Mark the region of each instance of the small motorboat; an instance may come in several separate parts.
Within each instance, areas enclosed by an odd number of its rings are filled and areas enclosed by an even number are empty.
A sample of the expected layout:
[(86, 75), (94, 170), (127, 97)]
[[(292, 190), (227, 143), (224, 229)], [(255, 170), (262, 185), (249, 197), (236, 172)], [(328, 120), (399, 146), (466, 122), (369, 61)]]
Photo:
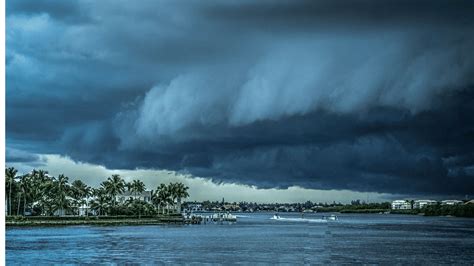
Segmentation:
[(272, 215), (274, 216), (270, 219), (277, 220), (281, 219), (281, 218), (278, 214), (274, 214), (276, 215)]
[(323, 216), (323, 219), (328, 220), (334, 221), (338, 220), (338, 217), (335, 215), (333, 214), (329, 216)]

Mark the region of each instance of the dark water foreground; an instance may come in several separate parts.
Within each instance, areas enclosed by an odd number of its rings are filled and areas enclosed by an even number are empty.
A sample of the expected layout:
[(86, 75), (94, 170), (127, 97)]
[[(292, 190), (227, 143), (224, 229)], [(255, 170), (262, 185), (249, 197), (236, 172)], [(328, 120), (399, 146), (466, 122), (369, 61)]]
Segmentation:
[(281, 214), (289, 220), (271, 220), (272, 213), (243, 214), (235, 224), (182, 225), (106, 226), (28, 227), (6, 228), (6, 264), (25, 264), (122, 263), (176, 263), (181, 264), (192, 263), (228, 264), (237, 262), (250, 263), (289, 263), (296, 264), (329, 263), (428, 264), (461, 264), (472, 265), (474, 261), (474, 219), (460, 218), (407, 216), (409, 215), (345, 214), (339, 215), (339, 221), (324, 223), (316, 221), (322, 214), (305, 215), (305, 221), (294, 220), (300, 215)]

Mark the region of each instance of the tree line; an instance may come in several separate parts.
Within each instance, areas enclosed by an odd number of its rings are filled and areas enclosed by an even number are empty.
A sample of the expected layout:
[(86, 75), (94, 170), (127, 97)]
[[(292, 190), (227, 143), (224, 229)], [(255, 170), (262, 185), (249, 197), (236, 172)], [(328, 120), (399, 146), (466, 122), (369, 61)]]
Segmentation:
[[(7, 215), (43, 215), (47, 216), (58, 215), (79, 215), (79, 208), (86, 205), (88, 206), (86, 215), (153, 215), (180, 211), (181, 200), (189, 197), (188, 187), (181, 183), (160, 184), (151, 194), (149, 201), (143, 199), (140, 195), (147, 190), (145, 184), (139, 180), (128, 182), (118, 175), (113, 175), (102, 182), (98, 188), (92, 188), (79, 179), (69, 183), (69, 178), (63, 174), (56, 177), (48, 175), (48, 171), (35, 169), (30, 173), (19, 175), (15, 167), (5, 168), (6, 208)], [(116, 199), (127, 191), (127, 198), (122, 201)]]

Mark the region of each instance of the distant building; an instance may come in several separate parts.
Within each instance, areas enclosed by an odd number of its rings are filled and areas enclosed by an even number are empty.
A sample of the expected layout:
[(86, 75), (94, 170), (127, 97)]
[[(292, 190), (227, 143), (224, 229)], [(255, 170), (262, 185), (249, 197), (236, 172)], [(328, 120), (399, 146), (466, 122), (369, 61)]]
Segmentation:
[(456, 200), (444, 200), (440, 203), (443, 205), (456, 205), (464, 203), (462, 202), (464, 201)]
[[(65, 208), (60, 207), (55, 210), (54, 209), (53, 216), (64, 216), (68, 215), (68, 210)], [(75, 200), (72, 197), (68, 196), (66, 196), (66, 200), (70, 201), (71, 202)]]
[(240, 211), (240, 206), (236, 204), (226, 204), (222, 206), (222, 209), (226, 211)]
[(78, 210), (77, 211), (79, 216), (97, 215), (95, 214), (97, 214), (95, 210), (92, 209), (90, 205), (93, 199), (94, 201), (95, 197), (87, 197), (85, 200), (81, 205), (77, 206)]
[(410, 201), (406, 200), (394, 200), (392, 203), (392, 209), (396, 209), (403, 210), (412, 209), (412, 206)]
[(187, 206), (187, 210), (189, 211), (196, 212), (203, 211), (203, 209), (202, 204), (188, 204)]
[(56, 210), (53, 212), (54, 217), (55, 216), (65, 216), (66, 214), (66, 209), (62, 208), (60, 208)]
[(95, 213), (96, 212), (92, 212), (90, 206), (87, 205), (87, 204), (83, 204), (79, 206), (78, 207), (78, 215), (81, 216), (87, 216), (88, 214), (92, 214), (91, 215)]
[(125, 191), (125, 192), (116, 196), (116, 201), (119, 203), (125, 203), (127, 200), (132, 199), (138, 199), (145, 202), (150, 203), (151, 203), (152, 199), (152, 192), (154, 191), (145, 191), (141, 193), (137, 193), (129, 191)]
[(436, 205), (437, 203), (437, 201), (433, 200), (415, 200), (414, 203), (413, 208), (416, 209), (421, 209), (427, 206), (432, 205)]

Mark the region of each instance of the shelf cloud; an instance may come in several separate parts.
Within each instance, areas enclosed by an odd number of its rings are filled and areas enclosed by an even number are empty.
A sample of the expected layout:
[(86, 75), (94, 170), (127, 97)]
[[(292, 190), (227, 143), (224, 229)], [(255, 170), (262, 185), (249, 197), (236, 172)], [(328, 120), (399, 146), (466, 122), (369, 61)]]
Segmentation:
[(61, 154), (76, 160), (118, 169), (169, 169), (222, 182), (237, 183), (264, 188), (285, 188), (297, 186), (302, 188), (400, 194), (472, 195), (474, 184), (474, 23), (474, 4), (470, 1), (331, 1), (141, 1), (132, 5), (127, 1), (80, 1), (56, 5), (49, 1), (31, 1), (7, 1), (6, 38), (7, 148), (16, 151), (6, 159), (16, 163), (22, 160), (17, 154)]

